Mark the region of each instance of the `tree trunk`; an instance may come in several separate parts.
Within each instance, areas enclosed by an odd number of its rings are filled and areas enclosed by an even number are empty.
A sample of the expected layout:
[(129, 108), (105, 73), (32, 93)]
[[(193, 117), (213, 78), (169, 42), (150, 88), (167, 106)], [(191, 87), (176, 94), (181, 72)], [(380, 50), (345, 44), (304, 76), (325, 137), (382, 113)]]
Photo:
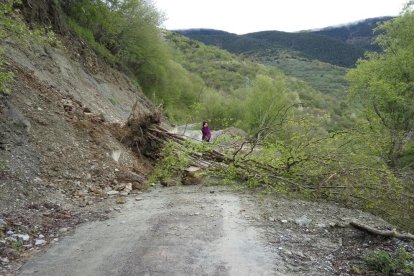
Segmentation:
[(397, 167), (400, 163), (400, 158), (401, 158), (404, 145), (404, 140), (403, 135), (402, 135), (395, 130), (391, 132), (391, 145), (388, 156), (388, 165), (393, 168)]

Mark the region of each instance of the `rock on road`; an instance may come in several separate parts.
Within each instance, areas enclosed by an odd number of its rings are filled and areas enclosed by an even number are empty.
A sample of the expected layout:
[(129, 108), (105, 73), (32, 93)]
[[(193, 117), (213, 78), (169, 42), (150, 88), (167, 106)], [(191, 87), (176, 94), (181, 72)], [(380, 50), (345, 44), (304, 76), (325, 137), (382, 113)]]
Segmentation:
[[(132, 198), (123, 207), (120, 213), (108, 220), (87, 223), (79, 227), (74, 234), (66, 237), (43, 253), (32, 258), (19, 270), (18, 275), (146, 275), (328, 275), (332, 275), (332, 268), (329, 261), (329, 254), (341, 246), (335, 238), (310, 232), (300, 221), (295, 224), (294, 219), (302, 216), (300, 208), (292, 208), (286, 199), (284, 210), (277, 210), (271, 218), (261, 210), (256, 196), (225, 191), (218, 187), (174, 187), (156, 190), (140, 195), (142, 200), (137, 201)], [(291, 220), (282, 220), (276, 215), (290, 209)], [(315, 221), (306, 217), (305, 225)], [(322, 211), (310, 203), (314, 207), (316, 213)], [(341, 211), (347, 213), (346, 209), (334, 207)], [(303, 210), (310, 210), (309, 206), (303, 206)], [(332, 211), (332, 207), (328, 206), (325, 210)], [(322, 233), (328, 232), (325, 228)]]

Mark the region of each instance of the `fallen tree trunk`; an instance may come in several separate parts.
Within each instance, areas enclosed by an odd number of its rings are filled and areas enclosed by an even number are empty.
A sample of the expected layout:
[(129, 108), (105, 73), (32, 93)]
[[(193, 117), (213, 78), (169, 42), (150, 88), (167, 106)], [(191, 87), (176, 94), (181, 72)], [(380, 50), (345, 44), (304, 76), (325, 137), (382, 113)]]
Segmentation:
[(350, 224), (353, 227), (357, 229), (368, 233), (372, 235), (376, 235), (388, 237), (394, 237), (400, 239), (407, 239), (414, 240), (414, 235), (413, 235), (409, 233), (400, 233), (395, 230), (379, 230), (363, 224), (353, 221), (351, 221)]
[[(194, 152), (189, 155), (192, 165), (204, 168), (211, 167), (215, 164), (232, 165), (247, 172), (254, 177), (262, 175), (264, 173), (270, 178), (290, 184), (293, 184), (293, 187), (298, 188), (302, 186), (292, 181), (282, 177), (278, 174), (277, 169), (269, 165), (252, 160), (246, 159), (240, 159), (236, 160), (226, 156), (221, 152), (212, 149), (211, 151), (200, 153)], [(162, 144), (164, 144), (169, 141), (175, 142), (180, 145), (184, 145), (186, 138), (180, 135), (171, 133), (159, 125), (153, 124), (148, 130), (151, 138)]]

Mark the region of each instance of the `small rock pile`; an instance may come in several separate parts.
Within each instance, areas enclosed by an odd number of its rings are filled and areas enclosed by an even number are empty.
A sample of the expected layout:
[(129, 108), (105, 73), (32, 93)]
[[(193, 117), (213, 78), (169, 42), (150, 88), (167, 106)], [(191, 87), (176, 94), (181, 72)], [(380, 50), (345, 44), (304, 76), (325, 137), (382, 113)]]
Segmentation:
[[(108, 183), (104, 183), (88, 182), (84, 187), (80, 182), (76, 189), (73, 192), (72, 197), (79, 202), (79, 207), (84, 207), (88, 205), (92, 205), (96, 200), (100, 200), (105, 199), (112, 196), (117, 196), (121, 198), (125, 197), (131, 194), (145, 189), (145, 177), (130, 171), (122, 170), (115, 169), (114, 179)], [(117, 200), (117, 204), (118, 203), (122, 204), (120, 202), (125, 200)]]
[(10, 212), (0, 214), (0, 274), (10, 269), (13, 261), (18, 259), (22, 256), (27, 256), (37, 251), (47, 244), (54, 243), (59, 241), (59, 237), (69, 230), (74, 228), (80, 221), (78, 216), (56, 204), (49, 202), (45, 202), (41, 204), (30, 204), (26, 206), (27, 212), (23, 213)]

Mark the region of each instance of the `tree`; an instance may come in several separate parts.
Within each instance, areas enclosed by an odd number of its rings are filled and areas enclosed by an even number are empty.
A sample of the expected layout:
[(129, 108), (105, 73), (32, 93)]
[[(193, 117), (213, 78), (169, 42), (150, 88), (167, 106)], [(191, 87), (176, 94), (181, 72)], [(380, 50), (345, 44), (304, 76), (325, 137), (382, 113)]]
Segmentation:
[(77, 33), (87, 39), (89, 43), (96, 43), (95, 48), (100, 47), (105, 52), (110, 52), (106, 55), (112, 57), (115, 61), (127, 67), (130, 72), (138, 79), (145, 93), (149, 95), (155, 90), (163, 89), (163, 80), (167, 70), (165, 61), (169, 59), (168, 52), (162, 40), (162, 35), (158, 26), (163, 20), (161, 15), (150, 2), (142, 0), (106, 1), (78, 0), (62, 1), (63, 9), (69, 17), (68, 21), (72, 29), (78, 29)]
[(377, 29), (381, 34), (374, 41), (384, 50), (380, 53), (367, 53), (365, 59), (359, 61), (355, 69), (350, 70), (347, 77), (350, 82), (350, 91), (353, 98), (362, 103), (365, 108), (367, 117), (371, 124), (379, 123), (382, 127), (384, 131), (384, 138), (388, 138), (387, 162), (390, 166), (395, 167), (399, 164), (407, 144), (410, 140), (414, 125), (414, 31), (414, 14), (411, 10), (412, 4), (409, 4), (401, 15), (393, 20), (388, 21), (379, 26)]
[(252, 85), (251, 90), (246, 101), (246, 108), (245, 106), (246, 113), (245, 122), (248, 127), (253, 133), (262, 130), (274, 128), (283, 118), (284, 113), (295, 100), (291, 98), (295, 95), (289, 91), (285, 80), (281, 75), (274, 78), (262, 75), (258, 75)]

